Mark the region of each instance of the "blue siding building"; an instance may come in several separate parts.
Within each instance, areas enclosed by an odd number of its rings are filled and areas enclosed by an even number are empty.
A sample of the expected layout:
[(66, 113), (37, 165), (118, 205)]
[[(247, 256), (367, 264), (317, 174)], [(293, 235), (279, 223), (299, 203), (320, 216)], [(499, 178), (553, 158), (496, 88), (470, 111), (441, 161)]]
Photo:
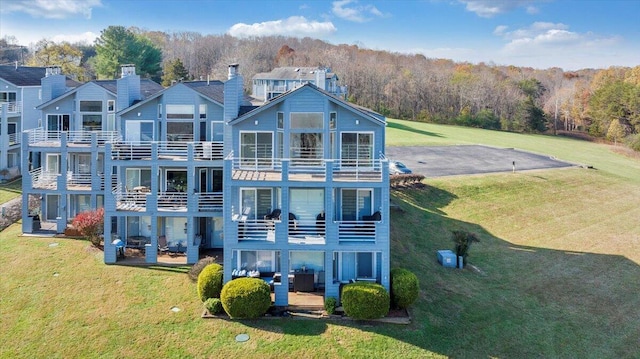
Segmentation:
[(62, 87), (64, 77), (57, 73), (42, 79), (43, 101), (39, 106), (41, 126), (22, 133), (23, 204), (23, 232), (37, 232), (35, 214), (60, 234), (80, 211), (105, 207), (104, 263), (124, 261), (122, 248), (137, 249), (146, 264), (157, 264), (164, 253), (183, 253), (186, 264), (196, 263), (202, 249), (223, 249), (224, 281), (244, 276), (261, 277), (272, 286), (276, 306), (288, 306), (290, 291), (315, 291), (338, 299), (342, 285), (354, 281), (378, 282), (389, 289), (389, 169), (384, 153), (386, 119), (378, 113), (354, 105), (312, 83), (301, 83), (255, 107), (244, 94), (243, 80), (236, 65), (230, 65), (227, 81), (180, 82), (166, 89), (135, 74), (135, 67), (124, 65), (121, 79), (89, 82), (71, 90)]

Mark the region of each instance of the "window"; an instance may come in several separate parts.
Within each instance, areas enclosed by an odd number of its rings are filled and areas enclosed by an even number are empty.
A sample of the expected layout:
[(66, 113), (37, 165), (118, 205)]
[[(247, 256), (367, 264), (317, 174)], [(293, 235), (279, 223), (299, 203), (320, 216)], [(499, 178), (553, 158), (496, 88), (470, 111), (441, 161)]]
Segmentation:
[(293, 161), (292, 165), (307, 165), (318, 164), (318, 161), (304, 161), (307, 159), (323, 159), (323, 148), (322, 133), (291, 133), (289, 146), (290, 150), (290, 159), (299, 159), (303, 161)]
[(273, 132), (240, 132), (240, 148), (241, 166), (253, 166), (270, 168), (272, 166), (273, 150)]
[(80, 111), (83, 112), (102, 112), (102, 101), (80, 101)]
[(47, 117), (47, 126), (46, 131), (69, 131), (69, 123), (70, 117), (69, 115), (53, 114), (49, 114)]
[(187, 171), (183, 170), (166, 170), (166, 179), (165, 190), (168, 192), (187, 192)]
[(337, 213), (341, 213), (341, 217), (343, 221), (354, 221), (361, 220), (365, 215), (369, 216), (373, 213), (372, 209), (373, 207), (372, 202), (373, 198), (371, 189), (342, 189), (342, 197), (340, 205), (340, 208), (336, 208)]
[(380, 253), (372, 252), (333, 252), (333, 267), (334, 281), (346, 282), (351, 280), (378, 281), (380, 273), (378, 265), (381, 260)]
[(92, 115), (84, 114), (86, 115), (82, 115), (82, 129), (86, 131), (98, 131), (102, 130), (102, 115)]
[(115, 110), (115, 100), (108, 100), (107, 103), (107, 112), (114, 112)]
[(211, 133), (212, 131), (211, 141), (223, 141), (224, 137), (224, 122), (218, 121), (212, 121), (211, 124)]
[(167, 141), (182, 142), (188, 142), (193, 141), (194, 137), (193, 133), (194, 131), (192, 122), (183, 122), (171, 121), (167, 123)]
[(269, 188), (242, 188), (241, 190), (240, 203), (241, 213), (247, 216), (250, 220), (262, 219), (264, 215), (270, 213), (273, 207), (272, 196), (272, 190)]
[(323, 113), (290, 113), (290, 129), (320, 129), (324, 128), (323, 123)]
[(162, 104), (158, 104), (157, 114), (159, 119), (163, 118), (162, 117)]
[(284, 129), (284, 112), (277, 112), (277, 128), (280, 129)]
[(194, 119), (194, 105), (166, 105), (167, 119)]
[(206, 119), (207, 117), (207, 105), (205, 104), (200, 104), (199, 107), (199, 118), (202, 119)]
[(8, 126), (7, 133), (9, 134), (13, 134), (17, 133), (17, 123), (13, 122), (8, 122), (7, 125)]
[(19, 166), (18, 153), (16, 152), (8, 152), (7, 155), (7, 167), (12, 168), (10, 167), (15, 167)]
[(342, 140), (341, 147), (341, 157), (343, 166), (351, 166), (368, 167), (372, 166), (373, 154), (373, 133), (352, 133), (344, 132), (340, 135)]
[(337, 113), (335, 112), (330, 112), (330, 115), (329, 128), (332, 129), (332, 130), (336, 128), (337, 117)]
[(0, 92), (0, 102), (16, 102), (17, 98), (16, 92)]
[(144, 186), (151, 187), (151, 170), (149, 169), (131, 168), (127, 168), (125, 173), (126, 179), (126, 187), (129, 192), (134, 188), (140, 186)]
[(112, 114), (107, 114), (107, 121), (105, 130), (108, 131), (114, 131), (116, 130), (115, 115), (116, 114), (110, 113)]
[(127, 142), (146, 142), (154, 140), (154, 125), (153, 121), (126, 121), (126, 128), (125, 137)]
[(237, 251), (238, 253), (234, 253), (234, 261), (235, 266), (234, 269), (257, 270), (263, 272), (276, 272), (280, 271), (280, 251)]

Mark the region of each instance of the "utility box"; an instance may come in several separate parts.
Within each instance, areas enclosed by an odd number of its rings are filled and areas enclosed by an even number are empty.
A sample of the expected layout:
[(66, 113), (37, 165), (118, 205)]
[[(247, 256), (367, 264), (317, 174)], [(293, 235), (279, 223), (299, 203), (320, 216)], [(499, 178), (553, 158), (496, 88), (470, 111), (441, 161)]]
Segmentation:
[(453, 268), (457, 267), (456, 256), (451, 250), (439, 250), (437, 253), (438, 262), (443, 266), (446, 267)]

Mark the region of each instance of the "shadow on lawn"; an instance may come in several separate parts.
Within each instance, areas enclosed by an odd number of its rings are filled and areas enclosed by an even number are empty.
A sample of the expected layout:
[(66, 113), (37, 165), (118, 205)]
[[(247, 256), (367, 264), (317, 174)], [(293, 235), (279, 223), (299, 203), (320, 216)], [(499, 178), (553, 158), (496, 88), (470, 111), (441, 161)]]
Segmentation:
[(433, 137), (445, 137), (440, 134), (432, 132), (417, 129), (403, 124), (391, 122), (387, 122), (387, 127), (389, 128), (406, 131)]
[[(637, 295), (640, 290), (640, 266), (623, 256), (588, 253), (515, 245), (493, 235), (481, 226), (447, 217), (440, 208), (456, 197), (446, 193), (429, 194), (429, 186), (424, 189), (412, 189), (402, 196), (395, 192), (393, 198), (400, 208), (391, 229), (392, 265), (407, 268), (418, 276), (421, 288), (419, 300), (410, 309), (412, 324), (405, 325), (347, 321), (285, 321), (275, 324), (284, 334), (312, 336), (324, 333), (331, 324), (383, 335), (427, 351), (453, 357), (634, 357), (637, 353), (637, 339), (640, 335), (640, 328), (636, 322), (640, 315), (640, 300)], [(481, 241), (470, 249), (469, 264), (465, 269), (444, 268), (437, 263), (436, 252), (440, 249), (452, 249), (451, 232), (455, 228), (477, 233)], [(257, 321), (249, 324), (267, 331), (275, 327), (267, 321)], [(415, 227), (415, 223), (426, 224), (412, 232), (406, 228)], [(371, 350), (389, 345), (378, 342)], [(355, 339), (346, 337), (341, 341), (348, 343)], [(403, 349), (398, 349), (390, 356), (399, 355)]]

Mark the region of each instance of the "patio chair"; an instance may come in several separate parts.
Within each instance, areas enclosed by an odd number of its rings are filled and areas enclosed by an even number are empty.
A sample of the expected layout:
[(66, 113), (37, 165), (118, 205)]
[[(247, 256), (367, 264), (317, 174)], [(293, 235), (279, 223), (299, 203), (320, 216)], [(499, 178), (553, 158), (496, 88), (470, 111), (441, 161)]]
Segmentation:
[(264, 216), (265, 224), (267, 228), (267, 230), (273, 230), (275, 226), (275, 221), (280, 220), (281, 214), (281, 210), (279, 209), (274, 209), (272, 212)]
[(166, 236), (159, 236), (158, 241), (158, 248), (160, 252), (167, 252), (168, 250), (168, 245), (167, 241)]

